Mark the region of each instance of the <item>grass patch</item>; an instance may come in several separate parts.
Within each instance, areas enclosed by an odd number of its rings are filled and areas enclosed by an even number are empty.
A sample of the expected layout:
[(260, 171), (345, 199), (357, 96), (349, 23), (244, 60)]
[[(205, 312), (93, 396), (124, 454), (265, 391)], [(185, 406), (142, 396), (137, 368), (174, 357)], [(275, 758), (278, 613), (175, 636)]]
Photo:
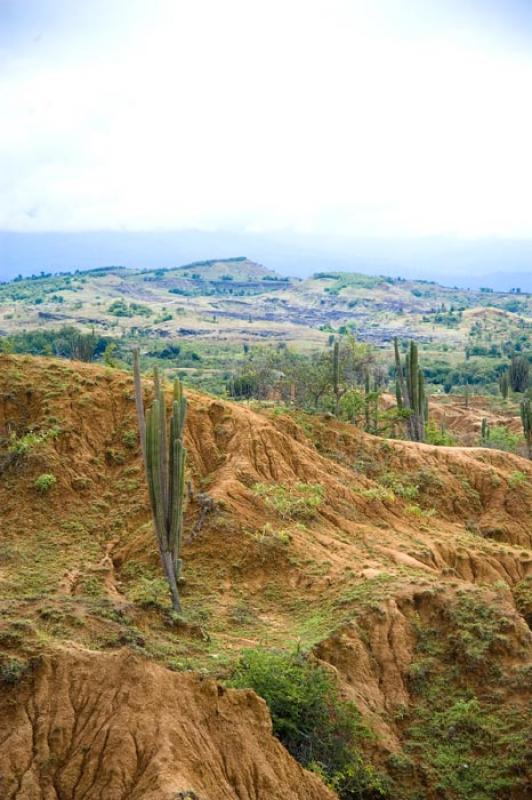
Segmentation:
[(526, 480), (526, 475), (522, 472), (517, 470), (511, 472), (508, 479), (508, 483), (511, 488), (515, 488), (523, 484)]
[(320, 505), (324, 499), (324, 490), (320, 484), (312, 483), (297, 482), (289, 486), (277, 484), (256, 483), (252, 488), (255, 493), (264, 500), (266, 507), (278, 514), (282, 519), (293, 520), (309, 520), (316, 517)]

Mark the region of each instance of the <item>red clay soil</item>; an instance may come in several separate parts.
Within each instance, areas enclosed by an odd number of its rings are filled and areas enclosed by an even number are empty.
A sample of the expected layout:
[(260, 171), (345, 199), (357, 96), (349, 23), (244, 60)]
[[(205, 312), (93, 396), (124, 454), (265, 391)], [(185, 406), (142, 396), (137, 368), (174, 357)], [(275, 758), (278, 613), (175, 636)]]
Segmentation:
[(0, 699), (0, 788), (2, 800), (333, 800), (333, 796), (315, 776), (302, 769), (272, 735), (270, 717), (265, 703), (252, 692), (226, 689), (215, 682), (190, 673), (176, 674), (124, 651), (108, 655), (73, 650), (43, 658), (19, 688), (1, 692)]

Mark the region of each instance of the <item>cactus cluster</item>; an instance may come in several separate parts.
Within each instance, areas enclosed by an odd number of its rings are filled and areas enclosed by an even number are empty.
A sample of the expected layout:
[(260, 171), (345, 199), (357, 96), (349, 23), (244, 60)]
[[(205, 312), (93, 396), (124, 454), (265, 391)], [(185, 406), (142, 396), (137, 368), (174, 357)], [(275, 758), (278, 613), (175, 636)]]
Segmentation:
[(394, 338), (394, 344), (396, 375), (396, 396), (398, 410), (408, 412), (406, 425), (409, 438), (414, 441), (424, 441), (425, 435), (425, 427), (428, 417), (428, 403), (425, 393), (423, 372), (419, 366), (418, 351), (416, 343), (411, 339), (407, 353), (404, 368), (401, 362), (398, 339)]
[(527, 444), (528, 457), (532, 459), (532, 403), (530, 398), (525, 398), (520, 405), (520, 411), (523, 429), (523, 433)]
[(170, 590), (174, 611), (181, 612), (179, 585), (182, 563), (180, 559), (183, 528), (183, 513), (185, 489), (185, 468), (186, 454), (183, 437), (186, 414), (186, 401), (180, 381), (175, 381), (170, 422), (168, 431), (165, 397), (157, 369), (154, 370), (154, 398), (152, 406), (144, 413), (143, 397), (138, 348), (134, 348), (133, 355), (136, 405), (142, 451), (154, 526), (162, 565)]

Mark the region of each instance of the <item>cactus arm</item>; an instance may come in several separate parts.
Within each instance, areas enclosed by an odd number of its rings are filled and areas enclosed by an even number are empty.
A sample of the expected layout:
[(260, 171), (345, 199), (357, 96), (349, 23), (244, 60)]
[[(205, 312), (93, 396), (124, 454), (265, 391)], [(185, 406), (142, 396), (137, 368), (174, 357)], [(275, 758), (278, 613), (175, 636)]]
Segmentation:
[(163, 512), (167, 526), (169, 518), (169, 491), (168, 478), (169, 474), (168, 455), (168, 447), (166, 427), (166, 405), (159, 374), (157, 367), (153, 369), (154, 385), (154, 395), (157, 402), (158, 415), (157, 426), (159, 441), (160, 474), (161, 492), (161, 499), (163, 507)]
[(154, 506), (152, 509), (154, 514), (157, 531), (163, 551), (168, 549), (168, 539), (163, 490), (163, 482), (161, 472), (161, 460), (160, 405), (159, 401), (155, 399), (150, 416), (150, 427), (148, 431), (148, 438), (149, 442), (148, 447), (150, 472), (153, 488)]
[(425, 393), (424, 373), (418, 366), (418, 403), (419, 409), (418, 414), (419, 426), (418, 430), (419, 436), (419, 441), (423, 441), (425, 437), (425, 426), (428, 416), (428, 402)]
[(402, 410), (404, 406), (403, 405), (403, 400), (401, 392), (401, 388), (398, 380), (396, 380), (395, 386), (396, 400), (397, 406), (399, 410)]
[(176, 564), (178, 563), (182, 540), (183, 511), (186, 452), (182, 440), (178, 435), (180, 428), (180, 409), (182, 405), (174, 400), (171, 424), (170, 469), (170, 495), (169, 546)]
[(396, 336), (394, 339), (394, 349), (396, 372), (396, 395), (398, 408), (402, 409), (405, 405), (406, 397), (403, 369), (401, 363), (398, 340)]
[(520, 407), (520, 411), (524, 435), (527, 446), (528, 457), (532, 459), (532, 407), (531, 400), (528, 398), (521, 402)]
[(133, 347), (133, 368), (134, 376), (135, 398), (136, 407), (139, 430), (139, 435), (144, 463), (146, 469), (146, 428), (142, 388), (140, 368), (140, 351), (139, 347)]
[(333, 347), (333, 390), (335, 397), (335, 413), (337, 417), (339, 413), (340, 385), (340, 370), (339, 347), (339, 342), (335, 340)]
[(418, 379), (418, 354), (417, 347), (413, 341), (411, 341), (410, 346), (409, 374), (410, 380), (410, 392), (411, 406), (415, 413), (415, 414), (419, 414), (419, 402)]

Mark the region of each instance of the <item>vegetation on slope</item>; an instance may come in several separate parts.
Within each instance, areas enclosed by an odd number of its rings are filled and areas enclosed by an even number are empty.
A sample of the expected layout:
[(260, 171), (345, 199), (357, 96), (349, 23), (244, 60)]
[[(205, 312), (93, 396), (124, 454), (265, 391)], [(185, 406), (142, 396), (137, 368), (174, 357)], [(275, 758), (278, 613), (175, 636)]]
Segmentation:
[[(530, 637), (526, 622), (526, 577), (531, 567), (532, 470), (528, 461), (500, 451), (434, 447), (368, 435), (348, 422), (300, 411), (256, 410), (189, 392), (190, 416), (185, 438), (190, 457), (187, 478), (193, 482), (185, 514), (184, 615), (173, 615), (155, 549), (136, 433), (132, 378), (121, 370), (51, 359), (4, 356), (0, 357), (0, 500), (3, 512), (0, 560), (3, 619), (0, 628), (2, 675), (10, 686), (26, 684), (34, 657), (76, 644), (92, 651), (111, 651), (124, 647), (177, 671), (197, 669), (226, 680), (242, 673), (241, 652), (248, 648), (281, 652), (289, 665), (297, 647), (304, 666), (310, 652), (335, 669), (342, 699), (354, 703), (371, 736), (356, 732), (355, 778), (385, 771), (392, 782), (391, 796), (401, 798), (436, 797), (493, 800), (505, 792), (523, 798), (527, 790), (525, 708)], [(44, 492), (35, 485), (43, 475), (55, 477)], [(328, 688), (325, 702), (334, 702), (336, 688)], [(499, 756), (498, 770), (490, 736)], [(273, 663), (268, 653), (259, 662)]]

